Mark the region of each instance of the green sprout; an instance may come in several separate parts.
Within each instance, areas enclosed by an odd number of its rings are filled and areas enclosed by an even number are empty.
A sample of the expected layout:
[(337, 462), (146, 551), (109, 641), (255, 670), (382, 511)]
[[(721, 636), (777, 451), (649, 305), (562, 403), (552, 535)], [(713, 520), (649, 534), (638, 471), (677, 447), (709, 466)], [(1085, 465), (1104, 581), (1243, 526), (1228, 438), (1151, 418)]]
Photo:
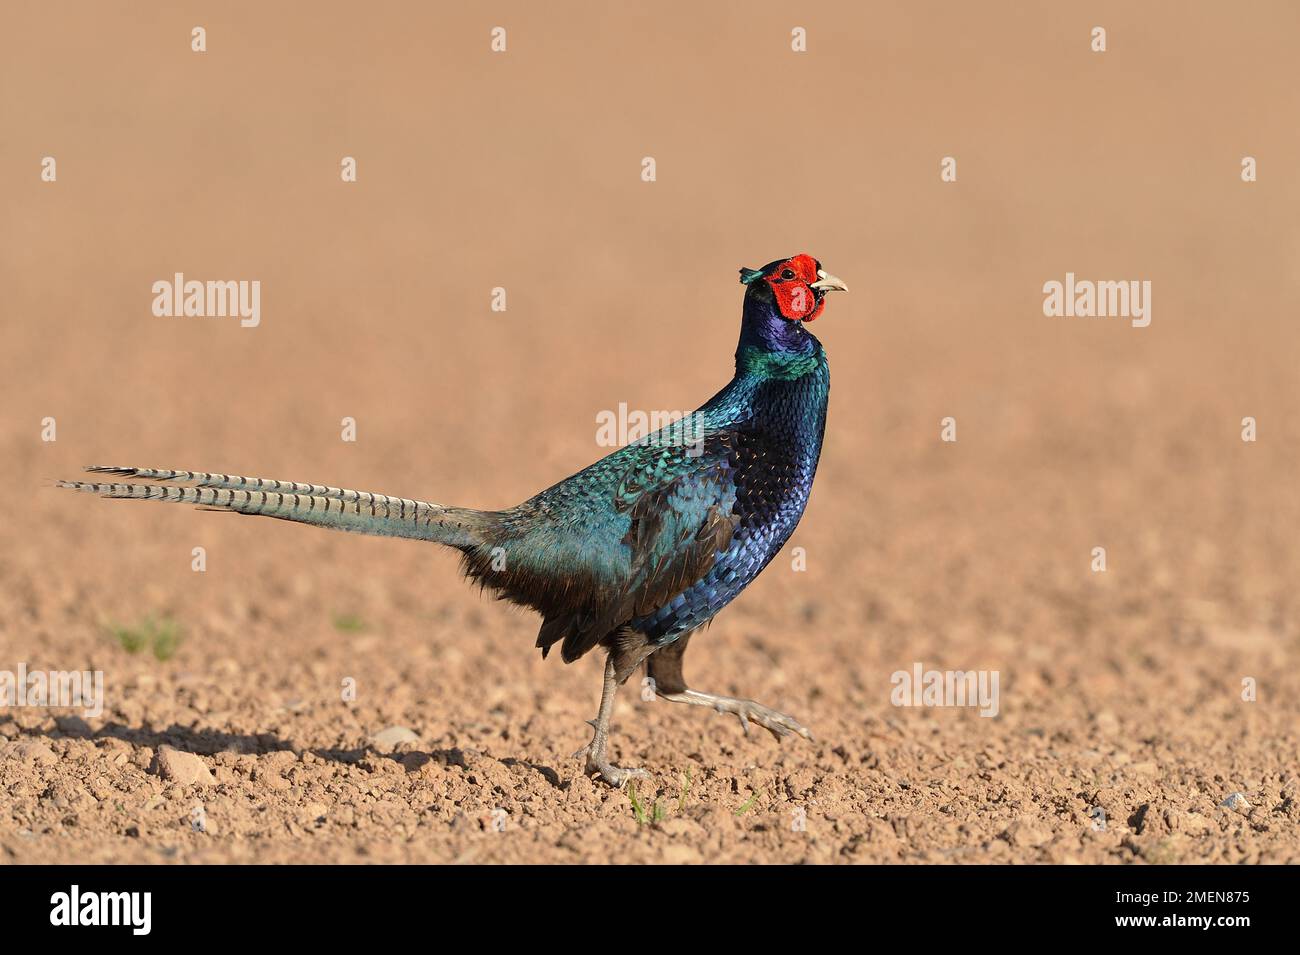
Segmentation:
[(366, 625), (359, 615), (348, 613), (335, 614), (333, 618), (333, 625), (338, 632), (347, 633), (358, 633), (362, 632), (366, 629)]
[(666, 818), (666, 812), (657, 797), (648, 816), (637, 795), (635, 782), (628, 782), (628, 793), (634, 816), (640, 825), (659, 822)]
[(110, 634), (127, 653), (136, 654), (148, 647), (152, 648), (153, 655), (160, 661), (170, 660), (178, 650), (182, 637), (179, 625), (169, 617), (157, 620), (151, 616), (145, 618), (135, 626), (112, 625), (108, 627)]

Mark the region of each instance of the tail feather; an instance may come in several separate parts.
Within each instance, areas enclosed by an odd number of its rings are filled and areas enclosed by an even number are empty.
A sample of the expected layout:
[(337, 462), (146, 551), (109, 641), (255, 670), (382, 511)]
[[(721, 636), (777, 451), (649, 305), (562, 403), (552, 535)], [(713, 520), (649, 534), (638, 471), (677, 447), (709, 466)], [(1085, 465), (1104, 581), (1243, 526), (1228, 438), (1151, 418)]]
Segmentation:
[[(58, 481), (57, 486), (112, 498), (188, 503), (204, 508), (271, 517), (358, 533), (432, 541), (463, 549), (483, 543), (481, 533), (490, 518), (485, 512), (342, 488), (214, 473), (142, 468), (95, 467), (85, 468), (89, 472), (151, 479), (159, 483), (147, 484)], [(184, 486), (165, 482), (173, 481), (198, 482)]]
[(141, 478), (164, 482), (178, 481), (193, 482), (195, 487), (255, 491), (268, 491), (303, 494), (344, 500), (349, 503), (359, 499), (364, 506), (375, 502), (400, 501), (385, 495), (304, 483), (219, 473), (161, 469), (102, 466), (90, 466), (83, 469), (88, 472)]

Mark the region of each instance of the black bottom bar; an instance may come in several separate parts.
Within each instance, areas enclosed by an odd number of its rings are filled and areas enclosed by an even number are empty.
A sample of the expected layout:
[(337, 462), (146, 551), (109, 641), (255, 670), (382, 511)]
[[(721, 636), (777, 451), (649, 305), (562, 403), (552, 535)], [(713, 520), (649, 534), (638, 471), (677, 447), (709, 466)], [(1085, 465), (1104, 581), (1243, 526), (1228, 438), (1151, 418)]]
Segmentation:
[(1016, 938), (1050, 924), (1058, 939), (1116, 938), (1188, 940), (1194, 935), (1228, 945), (1259, 929), (1281, 930), (1291, 922), (1288, 870), (1270, 867), (806, 868), (765, 866), (749, 868), (681, 867), (677, 868), (225, 867), (36, 867), (11, 870), (0, 897), (9, 942), (31, 935), (86, 941), (94, 934), (132, 942), (145, 939), (222, 941), (255, 938), (260, 949), (273, 943), (337, 945), (349, 939), (374, 944), (379, 926), (401, 924), (407, 931), (482, 926), (495, 945), (514, 935), (529, 941), (552, 933), (590, 933), (601, 927), (635, 944), (638, 934), (652, 944), (668, 926), (724, 925), (730, 942), (763, 935), (784, 920), (810, 940), (850, 930), (870, 939), (877, 932), (901, 931), (929, 936), (976, 929), (987, 940)]

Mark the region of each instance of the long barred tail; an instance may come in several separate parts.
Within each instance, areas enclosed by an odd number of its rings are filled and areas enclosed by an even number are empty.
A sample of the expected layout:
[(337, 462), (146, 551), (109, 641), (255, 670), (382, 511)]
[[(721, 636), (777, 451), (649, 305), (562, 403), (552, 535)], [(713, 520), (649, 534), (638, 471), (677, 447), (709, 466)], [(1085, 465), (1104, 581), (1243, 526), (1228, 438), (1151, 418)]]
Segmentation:
[(160, 469), (92, 466), (86, 472), (152, 480), (153, 484), (58, 481), (56, 486), (98, 494), (106, 498), (149, 500), (194, 504), (202, 508), (265, 516), (358, 533), (433, 541), (462, 549), (484, 543), (482, 533), (491, 516), (484, 512), (347, 489), (227, 474)]

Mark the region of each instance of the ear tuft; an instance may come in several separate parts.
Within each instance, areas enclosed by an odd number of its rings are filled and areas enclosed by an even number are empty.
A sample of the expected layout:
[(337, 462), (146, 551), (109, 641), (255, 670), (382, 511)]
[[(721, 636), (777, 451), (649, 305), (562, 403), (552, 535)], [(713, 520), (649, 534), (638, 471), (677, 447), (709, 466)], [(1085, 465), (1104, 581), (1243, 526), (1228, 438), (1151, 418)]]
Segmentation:
[(739, 269), (740, 277), (740, 283), (744, 285), (749, 285), (763, 275), (762, 270), (752, 269), (743, 267)]

